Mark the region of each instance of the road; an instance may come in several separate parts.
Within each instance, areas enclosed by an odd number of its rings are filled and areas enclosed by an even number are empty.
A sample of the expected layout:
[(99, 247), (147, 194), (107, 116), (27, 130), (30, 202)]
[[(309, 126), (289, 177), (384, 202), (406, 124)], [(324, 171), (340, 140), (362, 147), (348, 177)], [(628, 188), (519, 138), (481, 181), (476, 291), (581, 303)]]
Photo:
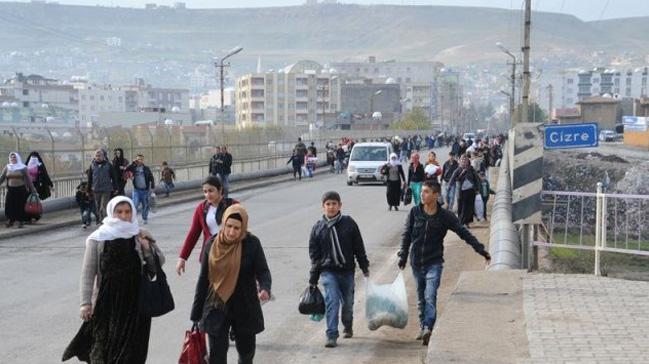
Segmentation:
[[(354, 339), (339, 339), (339, 348), (324, 349), (324, 321), (316, 323), (297, 313), (297, 298), (307, 284), (309, 264), (308, 255), (308, 237), (312, 224), (321, 217), (320, 195), (326, 190), (335, 189), (341, 193), (344, 213), (352, 215), (359, 224), (367, 247), (372, 280), (390, 282), (397, 274), (396, 257), (402, 225), (407, 211), (389, 212), (385, 202), (385, 188), (381, 186), (346, 186), (344, 176), (327, 174), (300, 182), (289, 182), (249, 191), (234, 196), (248, 208), (250, 216), (250, 230), (262, 241), (273, 277), (273, 293), (277, 299), (263, 306), (267, 330), (258, 336), (256, 361), (262, 363), (322, 363), (343, 360), (356, 363), (421, 363), (426, 352), (419, 342), (413, 340), (418, 328), (412, 278), (409, 269), (405, 276), (409, 290), (410, 320), (405, 330), (385, 328), (370, 332), (364, 319), (364, 278), (357, 272), (356, 283)], [(32, 235), (0, 241), (0, 282), (3, 294), (0, 298), (0, 326), (4, 328), (0, 334), (0, 351), (3, 363), (58, 363), (65, 347), (75, 334), (80, 324), (78, 316), (78, 289), (80, 268), (87, 231), (76, 228), (54, 230), (48, 235)], [(176, 303), (176, 310), (153, 321), (148, 363), (173, 363), (177, 361), (185, 330), (189, 328), (189, 315), (199, 266), (196, 251), (189, 260), (186, 274), (179, 278), (173, 271), (177, 254), (189, 225), (195, 201), (162, 209), (150, 218), (149, 227), (169, 260), (165, 267)], [(440, 305), (454, 288), (460, 269), (482, 269), (480, 258), (450, 233), (447, 239), (447, 264), (440, 293)], [(232, 346), (229, 361), (236, 362), (236, 351)]]

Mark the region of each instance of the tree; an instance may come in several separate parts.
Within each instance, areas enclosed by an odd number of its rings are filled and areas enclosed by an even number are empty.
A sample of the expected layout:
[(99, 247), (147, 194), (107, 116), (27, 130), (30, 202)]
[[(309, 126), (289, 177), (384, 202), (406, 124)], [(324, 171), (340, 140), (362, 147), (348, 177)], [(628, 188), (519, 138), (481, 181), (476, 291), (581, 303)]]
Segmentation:
[[(528, 110), (528, 122), (534, 122), (539, 123), (539, 122), (543, 123), (547, 121), (547, 116), (537, 103), (530, 103)], [(516, 108), (514, 112), (514, 117), (512, 118), (513, 122), (521, 122), (521, 105), (519, 104)]]
[(422, 108), (413, 108), (413, 110), (404, 115), (404, 117), (398, 122), (392, 124), (391, 128), (397, 130), (415, 130), (424, 129), (422, 130), (430, 129), (431, 124), (430, 120)]

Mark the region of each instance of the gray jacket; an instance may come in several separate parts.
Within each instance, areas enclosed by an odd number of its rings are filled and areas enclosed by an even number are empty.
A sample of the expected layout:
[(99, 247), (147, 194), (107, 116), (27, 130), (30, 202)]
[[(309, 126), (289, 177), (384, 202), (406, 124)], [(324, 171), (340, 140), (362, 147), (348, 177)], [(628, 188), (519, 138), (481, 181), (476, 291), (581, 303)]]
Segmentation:
[(94, 159), (88, 172), (88, 182), (93, 192), (110, 192), (118, 190), (117, 178), (114, 174), (114, 171), (111, 164), (107, 161), (103, 163), (97, 163)]

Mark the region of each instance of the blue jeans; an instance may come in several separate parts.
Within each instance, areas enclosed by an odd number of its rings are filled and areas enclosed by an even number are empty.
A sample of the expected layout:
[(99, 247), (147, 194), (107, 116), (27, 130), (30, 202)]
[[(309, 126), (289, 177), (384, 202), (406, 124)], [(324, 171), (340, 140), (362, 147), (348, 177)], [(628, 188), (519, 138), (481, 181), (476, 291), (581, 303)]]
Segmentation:
[(425, 267), (417, 267), (411, 265), (414, 277), (417, 285), (418, 303), (419, 319), (421, 328), (425, 327), (432, 330), (435, 324), (437, 311), (436, 306), (437, 293), (440, 283), (443, 268), (442, 264), (433, 264)]
[[(149, 189), (133, 189), (132, 196), (133, 203), (137, 211), (135, 213), (140, 210), (142, 214), (142, 219), (146, 221), (148, 220), (149, 204)], [(140, 203), (143, 205), (141, 210), (139, 208)]]
[(223, 197), (226, 198), (228, 197), (229, 189), (229, 174), (226, 174), (220, 173), (216, 176), (218, 176), (222, 183), (223, 187)]
[(448, 190), (447, 189), (446, 199), (447, 209), (451, 211), (455, 201), (455, 194), (456, 186), (447, 184)]
[(162, 184), (164, 188), (166, 196), (168, 197), (171, 191), (173, 190), (174, 186), (173, 182), (167, 182), (163, 181)]
[(326, 334), (328, 338), (338, 338), (339, 334), (338, 328), (339, 320), (339, 311), (341, 311), (341, 320), (345, 329), (352, 329), (353, 317), (354, 287), (354, 272), (339, 272), (323, 271), (321, 274), (322, 283), (325, 291), (325, 313), (327, 325)]

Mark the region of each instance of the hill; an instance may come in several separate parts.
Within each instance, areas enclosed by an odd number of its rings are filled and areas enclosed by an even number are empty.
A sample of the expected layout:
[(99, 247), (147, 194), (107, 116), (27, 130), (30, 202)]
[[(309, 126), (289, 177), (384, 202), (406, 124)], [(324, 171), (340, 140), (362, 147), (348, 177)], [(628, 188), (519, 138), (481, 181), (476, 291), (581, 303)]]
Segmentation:
[[(155, 72), (162, 74), (173, 69), (173, 65), (190, 69), (195, 66), (209, 64), (210, 58), (235, 45), (242, 45), (246, 51), (237, 56), (237, 64), (253, 69), (258, 57), (262, 57), (265, 65), (276, 67), (307, 57), (321, 62), (365, 59), (370, 54), (382, 59), (421, 60), (436, 60), (451, 64), (503, 61), (503, 54), (494, 46), (498, 40), (514, 50), (521, 40), (520, 13), (503, 9), (435, 6), (343, 5), (330, 5), (243, 9), (144, 9), (74, 6), (52, 4), (0, 3), (0, 52), (25, 52), (27, 59), (33, 50), (41, 50), (59, 67), (57, 56), (82, 58), (86, 68), (103, 65), (109, 60), (115, 68), (109, 72), (119, 73), (135, 64), (166, 64)], [(584, 22), (573, 16), (549, 13), (533, 13), (533, 51), (535, 57), (550, 56), (580, 57), (595, 50), (615, 52), (632, 50), (640, 54), (649, 54), (649, 39), (642, 36), (649, 25), (645, 18)], [(109, 47), (104, 40), (110, 37), (121, 38), (121, 47)], [(68, 62), (72, 68), (80, 67), (79, 62)], [(109, 71), (92, 70), (102, 74)]]

